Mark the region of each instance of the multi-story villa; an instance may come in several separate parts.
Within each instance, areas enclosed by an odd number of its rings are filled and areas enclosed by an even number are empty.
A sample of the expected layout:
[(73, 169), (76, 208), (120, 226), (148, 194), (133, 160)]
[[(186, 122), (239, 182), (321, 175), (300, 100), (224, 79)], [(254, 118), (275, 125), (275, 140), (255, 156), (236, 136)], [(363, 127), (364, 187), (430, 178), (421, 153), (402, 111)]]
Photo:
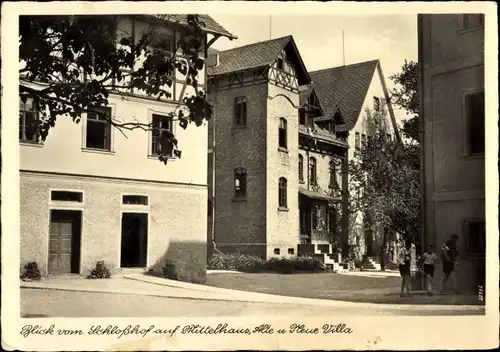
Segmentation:
[[(180, 93), (184, 84), (181, 75), (175, 74), (172, 100), (151, 98), (137, 91), (125, 90), (112, 92), (106, 112), (119, 122), (153, 123), (154, 128), (149, 133), (141, 130), (128, 131), (126, 137), (96, 115), (87, 114), (78, 125), (69, 118), (60, 117), (44, 143), (37, 142), (37, 128), (31, 128), (38, 115), (31, 101), (21, 102), (19, 115), (21, 226), (21, 264), (35, 260), (44, 274), (85, 274), (101, 259), (113, 269), (135, 268), (159, 270), (167, 261), (174, 265), (179, 278), (202, 283), (205, 279), (207, 216), (207, 126), (182, 128), (168, 116), (182, 100)], [(186, 28), (186, 15), (176, 15), (160, 20), (154, 16), (123, 16), (118, 17), (119, 30), (140, 40), (144, 30), (153, 23), (157, 26), (163, 41), (170, 40), (172, 52), (180, 35)], [(158, 161), (159, 146), (156, 137), (163, 130), (172, 130), (182, 145), (188, 146), (180, 159), (172, 157), (166, 166)], [(201, 55), (206, 56), (207, 48), (220, 36), (236, 38), (208, 16), (202, 16), (206, 32)], [(206, 72), (200, 71), (200, 86), (206, 87)], [(36, 89), (40, 84), (20, 79), (21, 83)]]
[(311, 85), (312, 81), (292, 37), (288, 36), (219, 52), (213, 50), (208, 70), (208, 93), (216, 114), (209, 125), (209, 175), (210, 211), (209, 238), (220, 251), (249, 253), (264, 257), (296, 255), (300, 252), (325, 253), (325, 262), (333, 261), (336, 244), (347, 243), (347, 216), (344, 208), (346, 191), (347, 132), (337, 130), (343, 124), (342, 111), (337, 109), (327, 115), (331, 122), (322, 128), (313, 121), (323, 119), (323, 110), (315, 91)]
[[(371, 61), (324, 69), (318, 71), (310, 72), (318, 98), (323, 110), (331, 112), (340, 109), (346, 123), (336, 130), (348, 132), (348, 160), (354, 160), (364, 144), (373, 132), (372, 124), (368, 120), (368, 116), (380, 119), (381, 126), (385, 128), (390, 137), (399, 141), (399, 135), (380, 61), (374, 60)], [(383, 236), (376, 232), (384, 230), (377, 228), (376, 224), (370, 224), (368, 214), (358, 214), (357, 218), (349, 220), (349, 245), (354, 246), (359, 246), (361, 252), (369, 257), (379, 257)], [(334, 114), (325, 114), (326, 115), (315, 120), (322, 126), (331, 122)], [(388, 240), (394, 240), (390, 235)]]
[[(484, 14), (431, 14), (418, 16), (419, 59), (421, 78), (421, 104), (420, 113), (422, 128), (422, 163), (423, 217), (423, 243), (434, 245), (438, 252), (445, 242), (455, 233), (461, 238), (458, 245), (459, 257), (456, 272), (459, 290), (469, 290), (480, 292), (485, 289), (485, 261), (486, 239), (485, 208), (485, 99), (484, 84), (485, 80), (484, 63)], [(435, 273), (439, 279), (442, 274), (440, 270)]]

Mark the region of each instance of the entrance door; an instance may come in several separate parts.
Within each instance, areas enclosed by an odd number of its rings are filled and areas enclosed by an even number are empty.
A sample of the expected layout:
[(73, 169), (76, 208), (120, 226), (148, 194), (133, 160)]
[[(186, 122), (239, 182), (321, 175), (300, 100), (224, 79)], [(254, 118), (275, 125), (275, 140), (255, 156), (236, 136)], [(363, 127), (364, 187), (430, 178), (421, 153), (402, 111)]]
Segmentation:
[(52, 210), (50, 215), (49, 256), (48, 270), (50, 274), (60, 274), (79, 273), (80, 251), (81, 223), (81, 211), (74, 211)]
[(122, 230), (121, 253), (121, 268), (141, 267), (140, 268), (146, 267), (147, 263), (147, 239), (148, 235), (147, 231), (148, 227), (148, 215), (144, 213), (123, 213), (122, 218)]

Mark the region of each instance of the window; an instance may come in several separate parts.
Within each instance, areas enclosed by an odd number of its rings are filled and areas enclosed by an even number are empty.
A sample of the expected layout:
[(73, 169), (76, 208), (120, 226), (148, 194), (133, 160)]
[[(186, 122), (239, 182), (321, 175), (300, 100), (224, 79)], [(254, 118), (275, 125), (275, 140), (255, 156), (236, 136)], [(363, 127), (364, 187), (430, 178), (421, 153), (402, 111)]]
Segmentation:
[[(173, 132), (173, 119), (169, 116), (165, 116), (157, 114), (152, 114), (152, 127), (151, 150), (151, 154), (155, 156), (163, 154), (167, 154), (166, 151), (162, 153), (162, 144), (166, 147), (164, 142), (166, 137)], [(168, 152), (169, 156), (173, 156), (173, 150)]]
[(279, 255), (280, 253), (280, 249), (279, 248), (275, 248), (273, 251), (274, 255)]
[(148, 205), (148, 198), (147, 196), (139, 195), (123, 195), (122, 198), (122, 204), (133, 205)]
[(464, 14), (462, 18), (463, 22), (463, 29), (472, 29), (482, 27), (484, 26), (484, 15), (482, 14)]
[(328, 124), (328, 129), (330, 133), (335, 133), (335, 125), (333, 121), (330, 121)]
[(366, 146), (367, 142), (367, 136), (364, 134), (362, 134), (361, 137), (361, 143), (363, 149)]
[(330, 174), (329, 186), (330, 188), (334, 188), (337, 187), (337, 170), (336, 166), (335, 161), (331, 160), (329, 164), (329, 176)]
[(375, 111), (379, 111), (380, 109), (380, 99), (377, 97), (373, 97), (373, 103), (374, 109)]
[(54, 201), (60, 201), (77, 202), (82, 203), (83, 201), (83, 193), (81, 192), (67, 191), (51, 191), (51, 200)]
[(468, 154), (474, 155), (475, 154), (483, 154), (485, 151), (485, 109), (484, 92), (479, 92), (477, 93), (469, 94), (465, 96), (465, 109), (467, 128), (467, 134)]
[(282, 148), (286, 149), (287, 147), (287, 123), (286, 119), (282, 118), (280, 118), (279, 125), (279, 147)]
[(86, 148), (89, 148), (105, 150), (111, 150), (111, 124), (105, 118), (102, 114), (106, 115), (109, 118), (111, 118), (111, 108), (109, 107), (96, 109), (101, 113), (89, 112), (87, 115), (86, 138)]
[(279, 195), (278, 193), (279, 199), (279, 207), (282, 208), (287, 208), (287, 182), (286, 178), (281, 177), (279, 180)]
[(298, 172), (299, 182), (304, 182), (304, 159), (302, 155), (300, 154), (299, 153), (298, 160)]
[(235, 170), (235, 197), (246, 197), (246, 185), (247, 177), (246, 170), (242, 168), (239, 168)]
[(299, 121), (300, 125), (306, 125), (306, 112), (305, 108), (300, 108), (299, 111)]
[(234, 124), (238, 126), (245, 126), (247, 122), (247, 99), (244, 97), (239, 97), (235, 99), (234, 112)]
[(288, 251), (289, 256), (290, 255), (294, 255), (294, 248), (289, 248)]
[(384, 134), (386, 135), (387, 140), (391, 141), (392, 139), (392, 137), (390, 133), (389, 133)]
[(317, 206), (312, 206), (311, 211), (311, 227), (313, 230), (317, 229), (318, 223), (318, 211)]
[(316, 159), (313, 157), (311, 157), (309, 161), (310, 173), (310, 184), (312, 185), (316, 185), (317, 183), (316, 164)]
[(355, 152), (359, 152), (359, 151), (361, 148), (360, 134), (359, 132), (355, 132)]
[(284, 60), (282, 58), (278, 58), (277, 61), (277, 68), (280, 70), (284, 70)]
[(484, 256), (486, 248), (486, 230), (485, 221), (466, 221), (466, 229), (468, 249), (468, 254), (474, 256)]
[(39, 114), (33, 101), (33, 99), (27, 99), (26, 103), (23, 103), (20, 99), (19, 122), (19, 140), (25, 142), (38, 142), (40, 137), (39, 130)]

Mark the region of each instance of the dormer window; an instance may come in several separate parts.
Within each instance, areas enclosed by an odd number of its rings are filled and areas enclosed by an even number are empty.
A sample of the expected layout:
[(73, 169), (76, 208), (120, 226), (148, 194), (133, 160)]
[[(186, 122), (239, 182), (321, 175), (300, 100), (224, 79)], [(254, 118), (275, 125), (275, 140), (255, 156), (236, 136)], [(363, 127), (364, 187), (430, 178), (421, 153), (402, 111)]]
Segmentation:
[(328, 124), (328, 129), (330, 133), (335, 133), (335, 125), (333, 121), (330, 121)]

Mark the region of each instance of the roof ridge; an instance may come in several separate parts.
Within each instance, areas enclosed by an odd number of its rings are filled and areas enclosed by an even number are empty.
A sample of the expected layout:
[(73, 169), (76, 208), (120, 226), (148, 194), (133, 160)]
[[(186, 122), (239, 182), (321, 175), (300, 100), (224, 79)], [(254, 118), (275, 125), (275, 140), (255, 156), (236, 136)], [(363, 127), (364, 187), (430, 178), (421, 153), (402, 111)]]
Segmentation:
[(288, 36), (284, 36), (268, 40), (264, 40), (262, 41), (251, 43), (244, 45), (228, 49), (224, 50), (218, 50), (219, 53), (225, 53), (230, 52), (234, 50), (240, 50), (240, 49), (248, 47), (271, 42), (285, 39), (286, 38), (292, 38), (292, 35), (286, 35)]
[(325, 71), (342, 68), (351, 68), (349, 67), (359, 66), (367, 64), (376, 62), (380, 62), (380, 59), (375, 59), (371, 60), (355, 63), (354, 64), (337, 66), (326, 68), (321, 69), (312, 71), (310, 71), (311, 74), (320, 72)]

